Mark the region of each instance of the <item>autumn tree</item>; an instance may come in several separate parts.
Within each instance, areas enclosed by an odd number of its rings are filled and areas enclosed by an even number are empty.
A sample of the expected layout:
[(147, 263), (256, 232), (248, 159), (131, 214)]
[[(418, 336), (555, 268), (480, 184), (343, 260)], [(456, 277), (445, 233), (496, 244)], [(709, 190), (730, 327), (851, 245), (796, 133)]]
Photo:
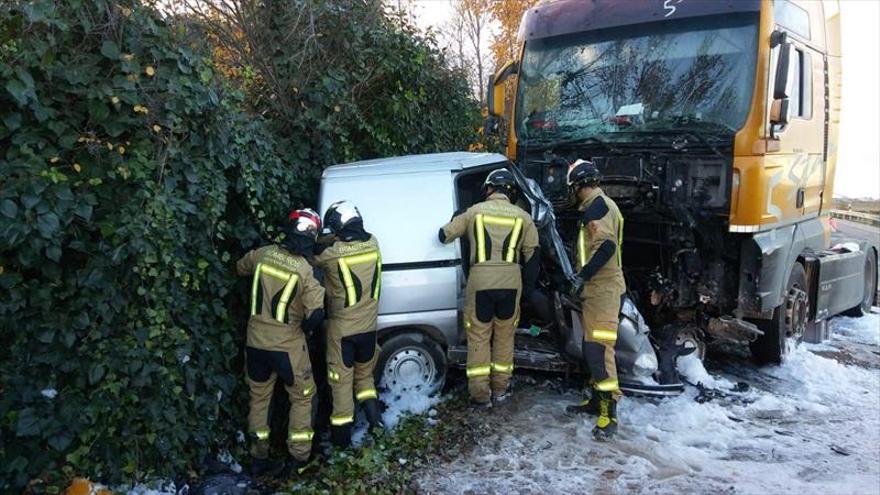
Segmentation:
[(538, 2), (538, 0), (499, 0), (490, 3), (490, 12), (494, 21), (498, 23), (498, 30), (491, 45), (491, 50), (494, 58), (495, 68), (499, 67), (509, 60), (514, 60), (518, 55), (519, 43), (517, 39), (521, 20), (524, 13)]
[(453, 39), (460, 51), (460, 56), (464, 55), (462, 47), (466, 45), (469, 50), (476, 73), (471, 72), (471, 82), (479, 98), (481, 105), (485, 104), (485, 94), (484, 87), (486, 78), (485, 69), (485, 62), (486, 50), (484, 50), (484, 39), (492, 17), (491, 10), (493, 2), (489, 0), (453, 0), (454, 13), (452, 21), (452, 28), (459, 28), (459, 32), (453, 33)]

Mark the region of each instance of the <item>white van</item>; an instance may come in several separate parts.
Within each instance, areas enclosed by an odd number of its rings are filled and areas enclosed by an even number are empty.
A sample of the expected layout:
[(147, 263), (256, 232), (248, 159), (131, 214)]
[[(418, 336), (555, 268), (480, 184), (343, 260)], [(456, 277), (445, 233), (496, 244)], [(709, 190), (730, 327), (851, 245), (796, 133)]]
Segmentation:
[[(466, 336), (461, 320), (467, 264), (462, 262), (462, 241), (442, 245), (438, 238), (438, 231), (455, 213), (481, 200), (481, 186), (488, 172), (503, 167), (512, 171), (520, 184), (522, 206), (531, 212), (541, 238), (542, 274), (533, 298), (522, 303), (522, 315), (516, 337), (515, 367), (564, 372), (580, 372), (582, 333), (579, 321), (579, 304), (565, 294), (572, 269), (567, 247), (558, 234), (552, 206), (532, 180), (525, 178), (507, 158), (498, 154), (456, 152), (386, 158), (332, 166), (323, 172), (320, 195), (321, 213), (334, 201), (346, 199), (355, 203), (364, 217), (365, 229), (378, 237), (383, 263), (377, 334), (382, 350), (377, 366), (377, 377), (381, 387), (399, 390), (415, 389), (433, 393), (442, 387), (448, 366), (465, 367), (467, 351)], [(664, 396), (678, 393), (683, 389), (675, 372), (659, 373), (664, 368), (648, 337), (649, 330), (635, 306), (627, 298), (622, 309), (617, 345), (618, 372), (623, 391)], [(663, 356), (663, 360), (674, 362), (674, 356)]]

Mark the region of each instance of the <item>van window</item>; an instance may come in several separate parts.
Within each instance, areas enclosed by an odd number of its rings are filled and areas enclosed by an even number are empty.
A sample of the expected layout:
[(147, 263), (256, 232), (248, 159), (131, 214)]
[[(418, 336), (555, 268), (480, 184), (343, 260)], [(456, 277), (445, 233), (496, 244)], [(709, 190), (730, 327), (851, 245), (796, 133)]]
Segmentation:
[(809, 120), (812, 116), (812, 76), (811, 57), (809, 52), (796, 48), (795, 53), (790, 65), (790, 89), (789, 102), (792, 118), (800, 118)]
[(774, 5), (774, 16), (776, 24), (781, 26), (806, 39), (810, 39), (810, 20), (807, 11), (787, 0), (775, 0)]

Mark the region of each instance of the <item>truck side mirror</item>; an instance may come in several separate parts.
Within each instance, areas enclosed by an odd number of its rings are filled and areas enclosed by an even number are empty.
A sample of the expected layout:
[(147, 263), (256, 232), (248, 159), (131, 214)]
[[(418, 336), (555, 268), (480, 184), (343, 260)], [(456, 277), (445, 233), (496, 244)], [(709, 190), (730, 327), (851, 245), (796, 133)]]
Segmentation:
[(489, 77), (487, 88), (487, 104), (488, 116), (484, 129), (486, 135), (497, 132), (499, 125), (499, 120), (504, 118), (505, 104), (504, 82), (512, 75), (518, 73), (518, 64), (511, 61), (503, 65), (502, 67)]
[(789, 122), (790, 112), (789, 98), (791, 81), (790, 73), (793, 47), (787, 39), (787, 33), (776, 30), (771, 37), (771, 47), (777, 49), (778, 53), (773, 88), (773, 100), (770, 110), (770, 115), (771, 131), (779, 127), (785, 126)]

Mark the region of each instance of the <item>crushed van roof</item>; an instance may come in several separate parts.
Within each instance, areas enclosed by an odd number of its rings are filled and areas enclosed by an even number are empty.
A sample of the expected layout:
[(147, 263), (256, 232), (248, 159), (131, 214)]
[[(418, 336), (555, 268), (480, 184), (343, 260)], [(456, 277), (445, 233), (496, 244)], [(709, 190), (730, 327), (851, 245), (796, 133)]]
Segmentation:
[(495, 153), (447, 152), (374, 159), (330, 166), (323, 173), (323, 178), (370, 175), (429, 172), (460, 170), (508, 161), (505, 156)]

